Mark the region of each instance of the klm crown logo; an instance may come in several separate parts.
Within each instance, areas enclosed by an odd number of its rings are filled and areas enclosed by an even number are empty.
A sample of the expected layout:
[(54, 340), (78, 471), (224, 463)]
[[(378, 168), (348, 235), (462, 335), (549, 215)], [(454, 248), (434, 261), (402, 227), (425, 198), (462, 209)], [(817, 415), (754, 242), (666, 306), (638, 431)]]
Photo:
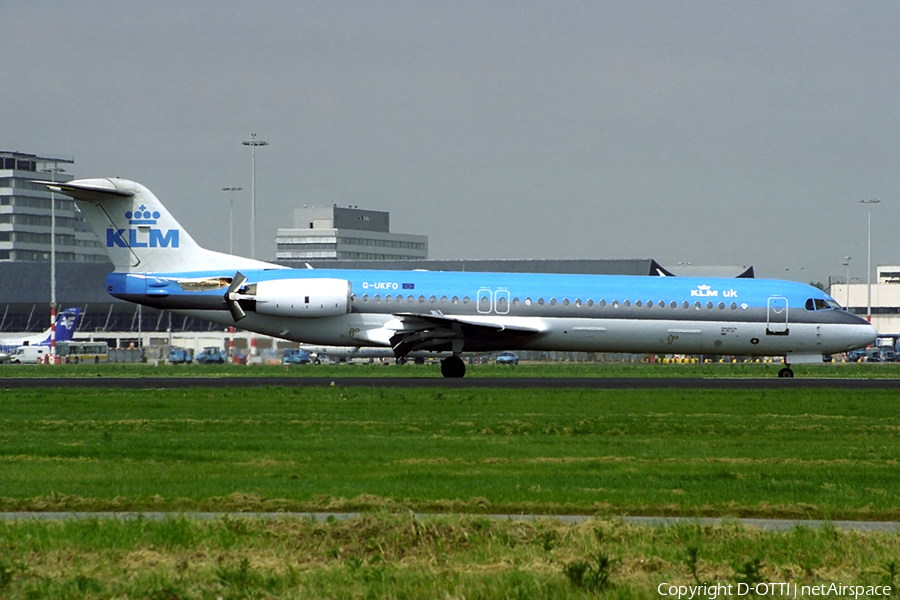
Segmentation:
[(143, 203), (134, 211), (126, 211), (124, 215), (129, 225), (138, 226), (125, 229), (107, 229), (106, 247), (138, 248), (179, 247), (179, 229), (171, 229), (164, 231), (158, 228), (149, 226), (156, 225), (161, 215), (159, 211), (150, 211)]
[(150, 212), (145, 205), (141, 205), (136, 212), (128, 211), (125, 214), (126, 219), (128, 219), (128, 223), (134, 225), (155, 225), (160, 217), (160, 213), (158, 211)]

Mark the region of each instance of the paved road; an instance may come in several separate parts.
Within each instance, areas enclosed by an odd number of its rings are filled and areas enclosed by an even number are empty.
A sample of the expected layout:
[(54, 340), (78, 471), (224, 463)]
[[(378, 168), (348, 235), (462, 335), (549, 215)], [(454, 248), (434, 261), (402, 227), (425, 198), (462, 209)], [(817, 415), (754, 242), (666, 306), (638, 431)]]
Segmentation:
[(47, 388), (55, 387), (76, 388), (120, 388), (137, 389), (250, 387), (269, 386), (320, 387), (431, 388), (463, 389), (468, 388), (528, 388), (637, 389), (720, 389), (725, 390), (748, 389), (900, 389), (900, 379), (863, 379), (807, 378), (783, 379), (773, 378), (527, 378), (521, 377), (444, 379), (432, 377), (347, 377), (337, 378), (290, 376), (268, 377), (249, 377), (142, 377), (22, 378), (8, 377), (0, 378), (0, 389)]
[[(814, 528), (830, 527), (843, 530), (900, 532), (900, 522), (856, 521), (839, 521), (747, 518), (739, 519), (680, 517), (653, 517), (631, 516), (598, 517), (581, 515), (527, 515), (485, 514), (469, 516), (481, 516), (493, 519), (520, 520), (554, 519), (562, 522), (576, 524), (593, 519), (606, 520), (620, 520), (626, 523), (652, 527), (692, 524), (718, 526), (735, 524), (770, 531), (788, 531), (797, 527)], [(9, 521), (32, 520), (101, 519), (133, 520), (139, 518), (158, 520), (182, 517), (201, 520), (212, 520), (220, 518), (244, 518), (283, 519), (304, 518), (324, 522), (330, 519), (347, 520), (361, 517), (365, 513), (351, 512), (152, 512), (0, 512), (0, 520)], [(425, 519), (454, 515), (430, 513), (416, 513), (416, 518)]]

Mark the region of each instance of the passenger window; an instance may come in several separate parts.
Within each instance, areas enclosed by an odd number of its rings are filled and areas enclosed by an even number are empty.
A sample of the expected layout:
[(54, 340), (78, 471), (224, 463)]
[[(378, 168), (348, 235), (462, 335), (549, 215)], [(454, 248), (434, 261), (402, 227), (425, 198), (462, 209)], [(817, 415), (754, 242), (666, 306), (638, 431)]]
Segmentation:
[(437, 300), (437, 298), (433, 295), (431, 296), (430, 296), (429, 300), (431, 303), (435, 303)]
[(581, 307), (582, 305), (582, 300), (579, 298), (578, 297), (575, 301), (575, 306), (577, 307)]
[(384, 297), (385, 303), (390, 303), (392, 300), (392, 296), (388, 294)]
[(623, 303), (624, 307), (630, 307), (631, 303), (630, 300), (625, 300)]
[(448, 303), (448, 299), (446, 295), (443, 295), (440, 300), (442, 304), (446, 304)]
[(451, 303), (454, 304), (458, 304), (459, 302), (459, 300), (457, 296), (453, 296), (451, 300)]
[(726, 307), (725, 303), (724, 302), (720, 302), (718, 305), (718, 307), (720, 310), (724, 310)]
[(545, 303), (543, 298), (539, 298), (537, 302), (539, 306), (543, 306), (544, 304)]
[(562, 302), (563, 306), (565, 307), (569, 306), (570, 302), (568, 299), (564, 299)]
[(363, 302), (368, 302), (369, 298), (368, 294), (364, 294), (362, 297)]
[(496, 310), (498, 313), (505, 314), (508, 310), (508, 301), (505, 296), (500, 296), (496, 301)]
[(730, 306), (730, 307), (732, 310), (736, 310), (737, 308), (737, 304), (734, 302), (732, 302)]
[(464, 296), (462, 300), (465, 305), (469, 304), (470, 300), (471, 299), (467, 296)]
[(530, 297), (526, 297), (525, 301), (525, 305), (527, 306), (531, 306), (532, 302), (531, 298)]
[(707, 307), (708, 309), (712, 309), (714, 306), (714, 304), (710, 301), (708, 302), (707, 303)]
[(379, 303), (380, 303), (381, 299), (380, 295), (376, 294), (373, 298), (374, 302)]
[(635, 302), (635, 306), (638, 308), (642, 307), (642, 302), (639, 300)]
[(613, 300), (612, 302), (612, 306), (613, 308), (617, 308), (619, 307), (619, 303), (618, 300)]
[[(600, 308), (604, 308), (605, 307), (607, 303), (606, 303), (605, 299), (601, 299), (599, 303)], [(592, 301), (590, 301), (589, 306), (592, 305)]]
[(683, 301), (682, 307), (685, 309), (688, 309), (690, 306), (689, 302), (687, 301)]

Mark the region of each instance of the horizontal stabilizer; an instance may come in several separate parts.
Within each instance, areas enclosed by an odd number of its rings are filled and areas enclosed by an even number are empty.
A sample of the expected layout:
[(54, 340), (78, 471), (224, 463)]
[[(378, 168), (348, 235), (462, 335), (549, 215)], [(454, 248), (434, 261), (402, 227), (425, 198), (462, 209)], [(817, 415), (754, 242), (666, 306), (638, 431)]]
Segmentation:
[(67, 195), (75, 199), (93, 201), (102, 201), (105, 199), (121, 198), (134, 196), (135, 191), (127, 189), (119, 189), (108, 179), (93, 179), (91, 180), (80, 180), (68, 183), (64, 183), (34, 180), (35, 183), (46, 185), (50, 190)]

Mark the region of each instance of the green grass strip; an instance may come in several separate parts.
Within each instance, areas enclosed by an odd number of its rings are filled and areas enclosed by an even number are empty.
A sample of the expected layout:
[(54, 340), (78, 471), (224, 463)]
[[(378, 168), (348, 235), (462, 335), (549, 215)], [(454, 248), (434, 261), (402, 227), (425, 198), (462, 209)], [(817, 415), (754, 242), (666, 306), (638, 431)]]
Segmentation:
[(900, 443), (896, 395), (890, 391), (804, 390), (456, 390), (262, 387), (256, 388), (165, 390), (54, 389), (6, 392), (0, 400), (0, 510), (237, 510), (268, 511), (363, 510), (563, 513), (900, 520)]
[(574, 526), (551, 520), (513, 521), (461, 516), (418, 518), (408, 515), (374, 514), (351, 520), (320, 523), (305, 519), (260, 520), (231, 518), (206, 521), (175, 518), (158, 521), (81, 520), (0, 522), (0, 595), (4, 598), (142, 598), (176, 600), (211, 598), (518, 598), (563, 600), (581, 598), (659, 598), (659, 586), (730, 586), (734, 598), (739, 584), (787, 582), (808, 587), (834, 584), (897, 587), (900, 534), (798, 528), (778, 534), (732, 525), (716, 526), (682, 525), (665, 528), (640, 527), (611, 520), (591, 520)]

